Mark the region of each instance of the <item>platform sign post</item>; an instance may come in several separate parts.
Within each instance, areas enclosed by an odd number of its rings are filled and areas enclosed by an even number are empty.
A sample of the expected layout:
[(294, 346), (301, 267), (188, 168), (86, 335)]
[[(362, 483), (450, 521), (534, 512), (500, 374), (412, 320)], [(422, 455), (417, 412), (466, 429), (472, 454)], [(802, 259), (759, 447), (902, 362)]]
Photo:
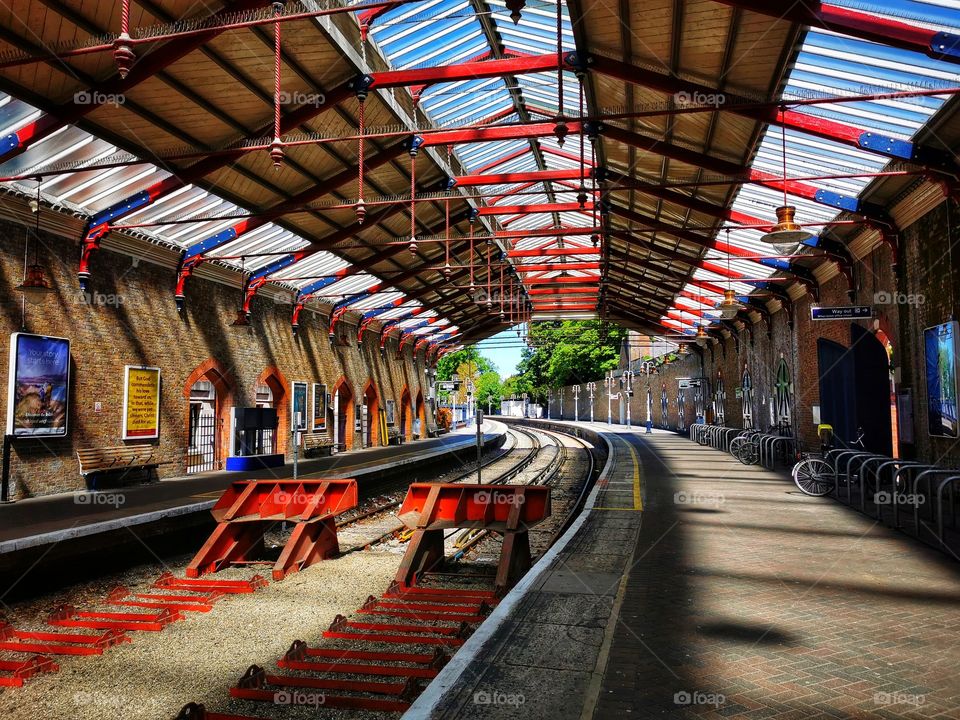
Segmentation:
[(581, 385), (574, 385), (572, 388), (574, 396), (575, 404), (575, 422), (579, 422), (579, 396), (581, 389)]
[(477, 456), (477, 483), (481, 485), (481, 462), (483, 442), (483, 436), (481, 428), (483, 421), (483, 415), (482, 410), (478, 409), (476, 418), (477, 422), (476, 434)]
[(299, 433), (298, 429), (302, 418), (300, 412), (296, 412), (294, 418), (295, 421), (291, 433), (293, 449), (293, 479), (298, 480), (298, 461)]
[(594, 421), (594, 398), (596, 386), (595, 382), (592, 381), (587, 383), (587, 387), (589, 395), (590, 405), (590, 422), (593, 423)]

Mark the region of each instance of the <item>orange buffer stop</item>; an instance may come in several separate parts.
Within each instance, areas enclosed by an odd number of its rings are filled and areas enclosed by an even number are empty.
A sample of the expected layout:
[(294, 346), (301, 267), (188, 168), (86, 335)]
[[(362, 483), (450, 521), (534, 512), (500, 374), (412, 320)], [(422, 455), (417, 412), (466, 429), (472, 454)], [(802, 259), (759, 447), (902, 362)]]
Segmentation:
[(485, 530), (504, 535), (495, 584), (498, 591), (512, 587), (529, 568), (531, 561), (528, 530), (552, 515), (550, 487), (525, 485), (478, 485), (415, 483), (410, 486), (398, 517), (413, 533), (396, 579), (403, 586), (412, 585), (419, 573), (437, 569), (444, 561), (444, 530), (455, 528)]
[(273, 568), (273, 580), (281, 580), (288, 575), (339, 553), (335, 517), (356, 507), (358, 502), (356, 481), (352, 479), (286, 480), (271, 479), (233, 482), (210, 511), (219, 524), (186, 569), (187, 578), (193, 578), (234, 565), (250, 564), (261, 560), (264, 554), (264, 534), (271, 526), (283, 521), (296, 524)]

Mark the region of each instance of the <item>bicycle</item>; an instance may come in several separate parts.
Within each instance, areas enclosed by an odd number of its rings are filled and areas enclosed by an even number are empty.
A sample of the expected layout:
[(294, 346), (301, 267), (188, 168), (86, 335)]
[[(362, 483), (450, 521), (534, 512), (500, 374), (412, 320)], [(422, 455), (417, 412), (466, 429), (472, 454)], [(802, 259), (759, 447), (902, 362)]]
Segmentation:
[[(819, 454), (811, 453), (805, 454), (801, 460), (794, 465), (791, 474), (793, 480), (800, 491), (809, 496), (820, 497), (827, 495), (836, 485), (837, 473), (831, 464), (824, 459), (829, 450), (833, 448), (834, 435), (832, 426), (825, 424), (820, 424), (817, 431), (821, 441), (821, 449)], [(858, 436), (848, 447), (864, 449), (863, 439), (864, 435), (862, 428), (858, 428)], [(844, 483), (849, 481), (844, 477)]]
[(729, 452), (743, 464), (748, 465), (756, 464), (759, 460), (759, 447), (758, 443), (754, 441), (756, 436), (761, 434), (761, 430), (747, 430), (742, 433), (733, 439), (730, 445)]

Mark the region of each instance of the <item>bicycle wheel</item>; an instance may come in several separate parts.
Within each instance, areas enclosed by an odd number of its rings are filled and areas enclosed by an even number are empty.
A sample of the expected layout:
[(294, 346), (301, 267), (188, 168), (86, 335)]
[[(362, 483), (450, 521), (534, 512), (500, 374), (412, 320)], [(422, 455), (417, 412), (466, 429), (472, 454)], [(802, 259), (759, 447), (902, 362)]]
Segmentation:
[(759, 459), (759, 446), (752, 441), (747, 440), (741, 448), (738, 458), (743, 465), (753, 465), (758, 463)]
[(746, 442), (746, 438), (742, 437), (735, 437), (730, 444), (729, 450), (730, 454), (739, 459), (739, 455), (738, 454), (741, 446)]
[(792, 470), (792, 476), (796, 485), (804, 494), (817, 497), (825, 496), (833, 489), (835, 477), (833, 470), (827, 462), (819, 458), (808, 458), (797, 463)]

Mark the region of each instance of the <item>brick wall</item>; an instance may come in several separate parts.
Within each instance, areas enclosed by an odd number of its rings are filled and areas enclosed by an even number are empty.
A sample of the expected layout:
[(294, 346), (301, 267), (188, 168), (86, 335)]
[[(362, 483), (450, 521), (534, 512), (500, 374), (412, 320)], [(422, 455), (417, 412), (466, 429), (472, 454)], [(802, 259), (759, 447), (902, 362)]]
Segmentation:
[[(675, 429), (679, 426), (678, 377), (708, 377), (712, 396), (720, 372), (725, 386), (725, 423), (732, 427), (743, 427), (743, 401), (735, 397), (745, 369), (749, 371), (753, 388), (753, 426), (766, 428), (771, 425), (770, 401), (775, 391), (776, 372), (781, 358), (786, 362), (792, 384), (791, 421), (806, 448), (818, 447), (813, 408), (820, 405), (818, 339), (828, 339), (848, 348), (851, 343), (851, 321), (812, 321), (811, 305), (874, 305), (874, 319), (856, 322), (892, 345), (891, 361), (897, 392), (912, 391), (914, 443), (902, 446), (902, 455), (954, 466), (960, 465), (960, 444), (956, 439), (931, 437), (927, 430), (923, 329), (957, 316), (960, 292), (960, 212), (955, 203), (944, 202), (901, 233), (899, 263), (894, 268), (892, 251), (884, 244), (854, 265), (855, 292), (850, 294), (847, 279), (839, 274), (821, 284), (818, 303), (809, 295), (795, 302), (792, 328), (783, 309), (752, 326), (752, 334), (744, 327), (724, 339), (660, 367), (650, 378), (635, 376), (631, 413), (635, 425), (645, 422), (647, 387), (652, 392), (654, 426)], [(599, 381), (595, 402), (596, 420), (607, 421), (607, 394)], [(688, 426), (695, 420), (693, 390), (685, 390), (684, 424)], [(570, 388), (565, 389), (564, 418), (574, 417)], [(668, 400), (668, 421), (663, 423), (660, 392), (666, 387)], [(712, 397), (706, 397), (707, 422), (713, 421)], [(617, 399), (613, 401), (613, 418), (618, 421)], [(581, 403), (581, 419), (588, 416), (588, 407)], [(876, 297), (884, 293), (892, 302)]]
[[(397, 402), (397, 420), (400, 424), (401, 395), (406, 387), (415, 403), (420, 391), (427, 398), (422, 353), (414, 363), (408, 346), (402, 362), (394, 361), (396, 342), (390, 341), (386, 358), (381, 357), (378, 334), (367, 332), (362, 349), (355, 344), (356, 327), (350, 327), (351, 341), (346, 345), (330, 346), (325, 315), (304, 311), (298, 336), (293, 335), (290, 324), (291, 307), (260, 296), (253, 301), (252, 329), (229, 328), (236, 315), (239, 287), (195, 277), (188, 281), (186, 310), (178, 316), (173, 299), (176, 271), (172, 263), (136, 262), (131, 256), (105, 250), (94, 254), (88, 299), (80, 296), (76, 276), (77, 244), (68, 238), (44, 234), (41, 260), (56, 291), (41, 306), (26, 305), (23, 329), (36, 333), (70, 338), (72, 362), (68, 438), (14, 441), (11, 472), (17, 498), (83, 488), (76, 457), (77, 448), (121, 445), (123, 365), (148, 365), (162, 368), (160, 439), (155, 441), (166, 464), (160, 468), (160, 476), (176, 476), (185, 473), (189, 385), (206, 370), (222, 376), (229, 405), (253, 406), (255, 387), (269, 378), (281, 418), (280, 447), (290, 456), (290, 382), (324, 383), (330, 393), (338, 381), (345, 378), (356, 399), (371, 380), (383, 408), (388, 398)], [(24, 235), (23, 227), (0, 221), (0, 328), (5, 335), (21, 330), (21, 295), (13, 288), (21, 281)], [(2, 374), (8, 374), (9, 343), (3, 342)], [(7, 406), (7, 381), (0, 383), (3, 407)]]

